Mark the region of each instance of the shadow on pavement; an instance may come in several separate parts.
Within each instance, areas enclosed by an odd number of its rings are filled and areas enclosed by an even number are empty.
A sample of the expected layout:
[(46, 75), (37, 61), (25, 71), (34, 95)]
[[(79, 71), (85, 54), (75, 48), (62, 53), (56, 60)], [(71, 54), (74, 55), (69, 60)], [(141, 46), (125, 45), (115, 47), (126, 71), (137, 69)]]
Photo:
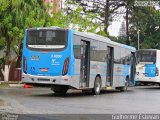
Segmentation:
[(118, 91), (114, 90), (101, 90), (101, 93), (98, 95), (94, 95), (90, 92), (84, 93), (80, 90), (70, 90), (65, 94), (64, 95), (62, 94), (49, 93), (43, 94), (32, 94), (28, 96), (41, 97), (63, 97), (68, 98), (73, 97), (71, 98), (76, 97), (74, 98), (81, 97), (89, 97), (102, 96), (112, 94), (124, 94), (129, 93), (134, 91), (132, 90), (128, 90), (125, 92)]
[(1, 119), (6, 118), (8, 120), (7, 118), (9, 118), (17, 120), (110, 120), (112, 119), (112, 115), (110, 114), (18, 114), (6, 113), (2, 113), (1, 115), (0, 113), (0, 118), (3, 118)]
[(153, 90), (160, 90), (160, 86), (136, 86), (135, 89), (140, 89)]

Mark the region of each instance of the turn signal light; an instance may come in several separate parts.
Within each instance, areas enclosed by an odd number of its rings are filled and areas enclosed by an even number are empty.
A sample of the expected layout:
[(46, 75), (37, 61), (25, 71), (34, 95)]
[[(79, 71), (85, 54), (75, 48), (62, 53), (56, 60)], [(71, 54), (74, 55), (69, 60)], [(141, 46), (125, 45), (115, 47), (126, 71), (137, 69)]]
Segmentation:
[(26, 58), (27, 57), (23, 56), (23, 69), (24, 73), (27, 73), (27, 65)]
[(63, 70), (62, 76), (63, 74), (63, 76), (67, 74), (68, 72), (69, 60), (69, 58), (66, 58), (64, 63)]
[(159, 76), (159, 70), (156, 66), (156, 76)]

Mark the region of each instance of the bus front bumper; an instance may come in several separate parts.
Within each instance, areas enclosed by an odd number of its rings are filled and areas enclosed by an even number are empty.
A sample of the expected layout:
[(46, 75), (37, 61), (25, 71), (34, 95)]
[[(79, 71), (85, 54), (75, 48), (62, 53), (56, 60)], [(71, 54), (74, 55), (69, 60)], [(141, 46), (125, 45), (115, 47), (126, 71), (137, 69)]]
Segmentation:
[(159, 76), (157, 77), (141, 77), (135, 76), (135, 81), (138, 82), (146, 82), (150, 83), (148, 82), (153, 83), (160, 83), (160, 77)]
[(73, 77), (69, 76), (37, 76), (28, 74), (24, 74), (23, 72), (22, 77), (22, 83), (34, 84), (34, 85), (38, 84), (45, 85), (66, 85), (74, 87), (73, 80), (71, 78)]

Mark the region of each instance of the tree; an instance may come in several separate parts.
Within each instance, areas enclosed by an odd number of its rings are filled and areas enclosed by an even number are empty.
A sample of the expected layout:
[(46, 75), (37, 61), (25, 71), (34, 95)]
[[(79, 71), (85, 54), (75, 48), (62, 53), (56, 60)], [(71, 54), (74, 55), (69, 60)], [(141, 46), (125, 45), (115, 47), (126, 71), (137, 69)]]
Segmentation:
[[(31, 0), (28, 1), (24, 0), (9, 0), (3, 1), (5, 0), (0, 0), (0, 20), (1, 18), (0, 25), (0, 39), (6, 47), (5, 48), (5, 55), (4, 60), (5, 58), (3, 65), (4, 63), (3, 70), (1, 67), (1, 70), (4, 76), (5, 81), (8, 81), (9, 72), (12, 61), (16, 59), (18, 56), (17, 65), (21, 58), (22, 44), (23, 38), (25, 29), (29, 27), (44, 26), (46, 26), (48, 23), (48, 19), (49, 15), (46, 14), (46, 8), (43, 0), (37, 0), (39, 1)], [(11, 49), (15, 51), (17, 55), (15, 58), (11, 59), (11, 54), (10, 56)]]
[[(66, 5), (65, 11), (64, 9), (64, 14), (68, 17), (68, 21), (69, 27), (76, 30), (85, 32), (89, 32), (96, 33), (96, 32), (102, 30), (97, 28), (100, 28), (98, 23), (95, 20), (95, 19), (97, 15), (98, 14), (92, 14), (89, 12), (85, 12), (85, 13), (84, 15), (83, 7), (75, 5), (77, 4), (73, 2), (76, 2), (74, 1), (68, 2), (67, 0), (65, 7)], [(69, 6), (71, 5), (75, 6), (72, 8)]]
[[(95, 19), (99, 25), (100, 27), (101, 25), (101, 30), (103, 27), (103, 31), (105, 34), (105, 36), (109, 36), (109, 35), (108, 31), (107, 31), (110, 24), (113, 20), (114, 19), (116, 18), (114, 17), (118, 15), (116, 14), (121, 14), (122, 11), (117, 10), (121, 7), (124, 7), (125, 5), (125, 1), (123, 0), (115, 0), (117, 1), (113, 0), (80, 0), (82, 1), (78, 0), (66, 0), (70, 2), (68, 3), (74, 5), (76, 4), (78, 6), (82, 6), (83, 10), (84, 15), (85, 14), (89, 12), (89, 13), (94, 14), (95, 14)], [(65, 10), (69, 11), (67, 10), (71, 11), (70, 7), (68, 10), (68, 8)], [(96, 32), (98, 33), (102, 33), (102, 31), (98, 31), (100, 32)]]
[(131, 35), (131, 39), (132, 45), (137, 46), (137, 31), (140, 30), (140, 48), (149, 49), (160, 49), (160, 31), (160, 11), (155, 9), (154, 7), (138, 7), (138, 9), (134, 9), (132, 14), (133, 14), (130, 20), (131, 24), (130, 30), (131, 32), (130, 37)]

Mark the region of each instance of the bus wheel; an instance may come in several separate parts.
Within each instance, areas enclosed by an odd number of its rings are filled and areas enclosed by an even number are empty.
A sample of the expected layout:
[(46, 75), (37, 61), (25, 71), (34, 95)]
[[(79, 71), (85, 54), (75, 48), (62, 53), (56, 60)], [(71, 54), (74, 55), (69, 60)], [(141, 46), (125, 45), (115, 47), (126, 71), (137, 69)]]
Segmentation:
[(68, 92), (68, 87), (62, 86), (63, 87), (58, 86), (54, 86), (56, 87), (52, 87), (52, 91), (53, 90), (55, 94), (62, 94), (62, 95), (66, 94), (67, 90)]
[(92, 90), (90, 89), (86, 89), (88, 90), (82, 90), (82, 93), (86, 95), (91, 95), (92, 94)]
[(94, 83), (94, 89), (93, 87), (92, 92), (95, 96), (96, 95), (100, 94), (101, 86), (101, 81), (100, 77), (97, 76)]

